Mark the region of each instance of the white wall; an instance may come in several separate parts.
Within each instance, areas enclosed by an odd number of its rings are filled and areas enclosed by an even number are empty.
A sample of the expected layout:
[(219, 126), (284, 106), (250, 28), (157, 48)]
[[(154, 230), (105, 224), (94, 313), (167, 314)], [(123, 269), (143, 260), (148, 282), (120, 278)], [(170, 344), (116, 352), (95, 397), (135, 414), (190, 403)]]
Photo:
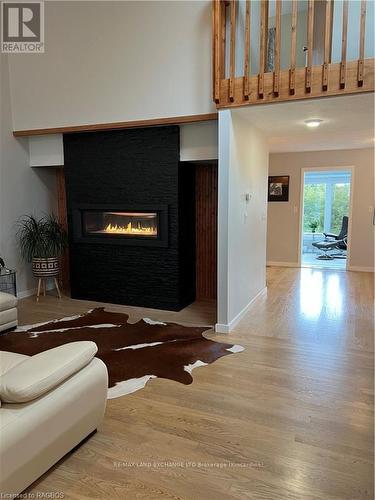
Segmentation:
[[(218, 126), (217, 121), (208, 121), (180, 125), (180, 157), (181, 161), (205, 160), (218, 158)], [(54, 134), (50, 135), (32, 136), (28, 138), (29, 144), (29, 150), (30, 166), (40, 167), (41, 166), (58, 166), (64, 164), (63, 140), (63, 134)]]
[(55, 209), (56, 192), (55, 185), (55, 169), (31, 169), (29, 165), (28, 144), (27, 139), (15, 139), (12, 134), (12, 127), (8, 63), (7, 55), (0, 55), (1, 91), (0, 99), (1, 109), (1, 136), (0, 159), (0, 254), (4, 259), (7, 267), (17, 269), (18, 291), (22, 296), (26, 291), (35, 288), (35, 281), (31, 275), (30, 266), (21, 261), (16, 241), (16, 222), (21, 215), (28, 214), (41, 214)]
[[(227, 332), (232, 329), (252, 301), (265, 287), (266, 245), (266, 204), (268, 159), (268, 150), (265, 138), (250, 122), (243, 119), (241, 110), (219, 112), (219, 200), (218, 233), (219, 248), (218, 255), (218, 318), (217, 331)], [(251, 198), (246, 201), (247, 192)]]
[(218, 125), (217, 121), (212, 121), (208, 122), (205, 122), (180, 125), (180, 157), (181, 161), (195, 160), (216, 159), (218, 158)]
[(64, 165), (63, 137), (62, 134), (50, 134), (52, 135), (32, 136), (28, 137), (29, 145), (29, 152), (30, 166), (34, 167), (45, 166), (60, 166)]
[(290, 175), (289, 202), (268, 203), (267, 258), (267, 262), (288, 265), (297, 265), (298, 260), (301, 169), (305, 167), (343, 167), (354, 166), (353, 212), (350, 259), (349, 266), (354, 269), (370, 270), (374, 268), (374, 230), (373, 219), (374, 197), (374, 149), (357, 149), (353, 150), (341, 150), (270, 154), (269, 175)]
[(211, 2), (207, 0), (197, 1), (61, 1), (45, 2), (46, 54), (25, 55), (20, 54), (10, 55), (10, 66), (14, 125), (15, 129), (26, 129), (147, 119), (207, 113), (215, 110), (212, 100), (211, 55)]

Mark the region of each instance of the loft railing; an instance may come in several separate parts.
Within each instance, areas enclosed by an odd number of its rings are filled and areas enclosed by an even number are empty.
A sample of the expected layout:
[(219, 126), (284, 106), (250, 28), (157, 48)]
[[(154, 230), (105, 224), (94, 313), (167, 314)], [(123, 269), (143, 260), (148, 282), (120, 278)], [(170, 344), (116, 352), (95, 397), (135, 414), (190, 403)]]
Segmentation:
[(373, 13), (366, 18), (366, 0), (347, 0), (213, 0), (212, 13), (213, 98), (218, 108), (309, 98), (369, 91), (374, 91), (374, 44), (372, 38), (366, 39), (366, 26), (369, 37), (373, 36)]

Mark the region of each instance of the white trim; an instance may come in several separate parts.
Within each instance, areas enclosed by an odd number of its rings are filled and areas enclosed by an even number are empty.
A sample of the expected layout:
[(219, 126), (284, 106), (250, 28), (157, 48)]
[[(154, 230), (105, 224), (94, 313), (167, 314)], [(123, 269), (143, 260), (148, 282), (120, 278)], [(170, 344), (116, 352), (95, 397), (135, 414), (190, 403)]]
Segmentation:
[[(20, 299), (26, 298), (37, 294), (37, 287), (36, 287), (32, 289), (28, 289), (20, 292), (17, 292), (17, 298)], [(51, 283), (50, 283), (46, 285), (46, 291), (50, 291), (54, 289), (55, 288), (53, 284)]]
[(299, 262), (281, 262), (271, 261), (267, 261), (266, 266), (269, 267), (289, 267), (293, 268), (300, 267), (298, 263)]
[(298, 267), (302, 267), (301, 251), (302, 243), (303, 216), (304, 212), (304, 182), (305, 172), (312, 171), (350, 170), (351, 174), (350, 192), (349, 213), (349, 219), (347, 249), (346, 270), (350, 270), (351, 248), (352, 220), (354, 192), (355, 166), (347, 166), (344, 165), (340, 166), (331, 166), (309, 167), (305, 167), (301, 168), (300, 191), (300, 203), (298, 248)]
[(248, 311), (251, 306), (255, 300), (263, 294), (267, 289), (266, 285), (264, 288), (259, 291), (241, 311), (227, 324), (223, 324), (217, 323), (215, 326), (215, 332), (218, 333), (230, 333)]
[(23, 290), (25, 291), (19, 292), (17, 294), (18, 299), (21, 299), (26, 298), (30, 296), (35, 295), (37, 292), (37, 288), (32, 288), (34, 289)]
[(365, 272), (370, 272), (374, 273), (375, 272), (375, 268), (371, 267), (353, 266), (348, 266), (347, 269), (348, 271)]

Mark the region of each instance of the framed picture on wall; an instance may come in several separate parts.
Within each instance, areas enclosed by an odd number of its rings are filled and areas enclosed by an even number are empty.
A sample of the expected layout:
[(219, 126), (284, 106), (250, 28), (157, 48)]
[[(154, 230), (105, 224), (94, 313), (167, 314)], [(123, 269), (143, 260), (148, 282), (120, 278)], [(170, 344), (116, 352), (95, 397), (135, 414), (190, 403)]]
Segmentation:
[(289, 176), (268, 176), (268, 201), (271, 202), (277, 201), (278, 202), (287, 202), (289, 199)]

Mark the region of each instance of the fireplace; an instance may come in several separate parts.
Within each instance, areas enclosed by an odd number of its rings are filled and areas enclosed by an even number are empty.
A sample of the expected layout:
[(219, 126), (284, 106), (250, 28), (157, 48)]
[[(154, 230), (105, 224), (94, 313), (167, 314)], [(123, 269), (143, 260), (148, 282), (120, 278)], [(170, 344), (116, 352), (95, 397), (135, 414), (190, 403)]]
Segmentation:
[(138, 208), (131, 207), (130, 209), (117, 206), (86, 206), (75, 206), (73, 214), (74, 237), (75, 241), (90, 243), (100, 243), (161, 246), (167, 246), (168, 242), (167, 234), (168, 214), (167, 206), (158, 206)]
[(195, 300), (195, 169), (180, 165), (179, 142), (179, 129), (175, 126), (168, 126), (95, 132), (64, 134), (64, 168), (66, 181), (71, 295), (73, 299), (79, 299), (171, 310), (179, 310)]
[(127, 237), (158, 238), (158, 216), (157, 212), (133, 212), (103, 211), (85, 210), (83, 213), (83, 230), (86, 235), (93, 235)]

